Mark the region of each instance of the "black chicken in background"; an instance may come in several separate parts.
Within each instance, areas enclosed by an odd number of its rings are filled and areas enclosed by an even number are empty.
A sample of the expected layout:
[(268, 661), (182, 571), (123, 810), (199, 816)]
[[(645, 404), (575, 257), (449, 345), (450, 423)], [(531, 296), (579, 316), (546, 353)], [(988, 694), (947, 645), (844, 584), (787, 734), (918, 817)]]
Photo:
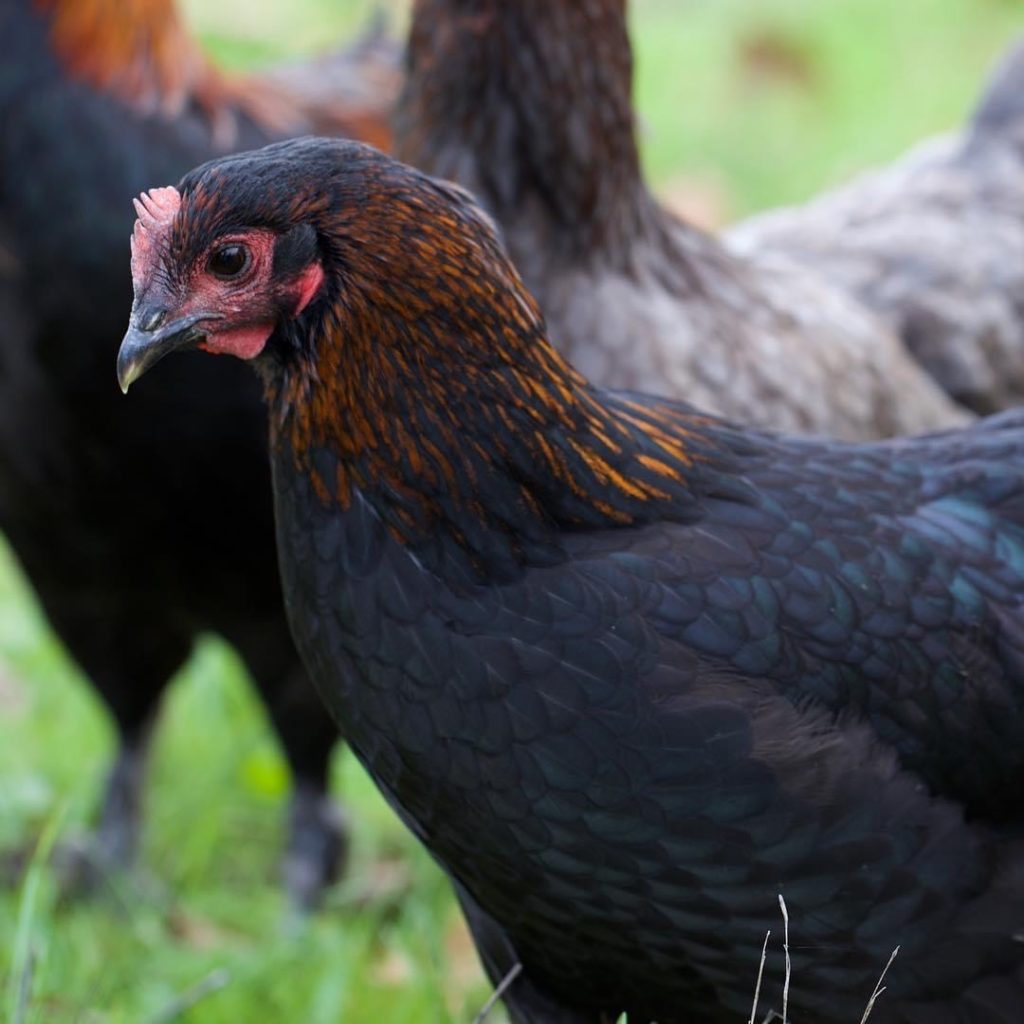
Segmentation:
[[(0, 6), (0, 361), (0, 523), (56, 632), (108, 707), (118, 727), (119, 747), (107, 784), (90, 866), (102, 870), (130, 865), (137, 852), (145, 754), (161, 694), (201, 631), (214, 630), (236, 645), (262, 695), (295, 779), (284, 873), (288, 891), (299, 906), (311, 905), (340, 868), (344, 847), (343, 823), (325, 793), (327, 767), (337, 734), (300, 667), (283, 613), (275, 559), (264, 419), (255, 383), (229, 359), (213, 367), (178, 364), (174, 397), (159, 387), (141, 389), (127, 402), (119, 401), (110, 366), (132, 290), (126, 263), (131, 197), (152, 180), (175, 180), (191, 165), (234, 146), (253, 146), (292, 132), (360, 127), (376, 141), (387, 142), (387, 119), (370, 116), (366, 100), (303, 103), (299, 90), (259, 81), (223, 77), (205, 62), (168, 0), (5, 0)], [(345, 62), (339, 55), (331, 61), (339, 75)]]

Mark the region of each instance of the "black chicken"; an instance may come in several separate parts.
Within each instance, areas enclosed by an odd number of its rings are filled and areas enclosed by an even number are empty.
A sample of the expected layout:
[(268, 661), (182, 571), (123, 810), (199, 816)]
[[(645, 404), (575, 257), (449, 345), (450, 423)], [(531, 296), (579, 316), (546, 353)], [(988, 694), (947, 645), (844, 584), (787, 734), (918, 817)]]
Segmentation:
[(166, 682), (186, 659), (197, 631), (216, 630), (235, 644), (257, 681), (296, 778), (285, 876), (293, 898), (307, 906), (338, 868), (344, 842), (337, 813), (325, 796), (326, 771), (336, 732), (301, 670), (281, 607), (280, 585), (273, 562), (272, 516), (262, 408), (254, 382), (228, 360), (210, 370), (183, 363), (175, 369), (184, 402), (155, 388), (140, 391), (129, 404), (111, 398), (110, 362), (130, 293), (125, 242), (132, 220), (127, 200), (153, 178), (173, 179), (229, 142), (251, 146), (313, 123), (346, 124), (346, 107), (307, 109), (292, 95), (249, 81), (226, 80), (202, 62), (168, 2), (19, 1), (0, 5), (0, 307), (4, 329), (0, 347), (0, 520), (54, 628), (109, 707), (120, 732), (120, 749), (107, 786), (94, 856), (102, 869), (130, 865), (138, 843), (142, 771), (149, 729)]
[[(1012, 1024), (1024, 1003), (1024, 854), (1007, 837), (1024, 819), (1024, 414), (1007, 414), (962, 431), (880, 444), (846, 445), (750, 433), (666, 400), (594, 389), (548, 345), (543, 320), (484, 216), (465, 193), (357, 144), (312, 139), (211, 162), (143, 199), (133, 241), (134, 307), (117, 366), (123, 388), (169, 351), (196, 346), (253, 360), (269, 401), (278, 536), (288, 609), (304, 660), (352, 746), (409, 826), (451, 874), (492, 979), (522, 965), (505, 998), (517, 1022), (649, 1021), (726, 1024), (746, 1019), (762, 943), (782, 893), (789, 906), (793, 978), (788, 1007), (799, 1024), (856, 1022), (892, 949), (901, 946), (871, 1024)], [(766, 979), (768, 1004), (780, 1007), (780, 977)]]

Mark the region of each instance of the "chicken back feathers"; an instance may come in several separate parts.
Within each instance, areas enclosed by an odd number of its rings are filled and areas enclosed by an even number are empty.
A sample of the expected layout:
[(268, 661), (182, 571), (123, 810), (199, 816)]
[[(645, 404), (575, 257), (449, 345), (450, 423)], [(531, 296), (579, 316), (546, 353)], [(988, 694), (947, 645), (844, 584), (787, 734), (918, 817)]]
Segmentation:
[[(267, 390), (281, 566), (295, 635), (316, 683), (363, 763), (412, 829), (452, 875), (492, 978), (522, 964), (505, 997), (517, 1022), (631, 1020), (722, 1022), (744, 1019), (766, 929), (776, 927), (777, 894), (787, 899), (794, 966), (789, 1012), (806, 1024), (858, 1018), (894, 945), (901, 949), (871, 1018), (886, 1024), (1014, 1022), (1024, 993), (1024, 860), (1004, 835), (1020, 826), (1024, 755), (1024, 416), (1010, 413), (969, 429), (912, 440), (853, 446), (756, 434), (659, 398), (595, 389), (547, 344), (543, 320), (485, 218), (464, 193), (358, 145), (309, 139), (207, 164), (182, 179), (177, 220), (163, 235), (151, 274), (184, 280), (221, 232), (271, 230), (286, 253), (297, 229), (314, 231), (323, 286), (298, 316), (284, 311), (256, 364)], [(781, 1006), (781, 973), (767, 972), (766, 1005)]]

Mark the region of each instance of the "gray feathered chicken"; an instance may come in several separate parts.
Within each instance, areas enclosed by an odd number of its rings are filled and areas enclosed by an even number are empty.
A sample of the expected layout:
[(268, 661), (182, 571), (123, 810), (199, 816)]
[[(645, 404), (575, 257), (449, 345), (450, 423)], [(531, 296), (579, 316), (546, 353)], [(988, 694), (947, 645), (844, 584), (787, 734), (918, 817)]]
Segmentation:
[(992, 412), (1024, 401), (1024, 38), (1015, 43), (998, 68), (968, 127), (957, 134), (924, 142), (895, 164), (870, 172), (806, 205), (772, 211), (737, 226), (726, 236), (730, 245), (754, 259), (769, 253), (782, 253), (822, 272), (888, 319), (914, 356), (955, 400), (979, 412)]

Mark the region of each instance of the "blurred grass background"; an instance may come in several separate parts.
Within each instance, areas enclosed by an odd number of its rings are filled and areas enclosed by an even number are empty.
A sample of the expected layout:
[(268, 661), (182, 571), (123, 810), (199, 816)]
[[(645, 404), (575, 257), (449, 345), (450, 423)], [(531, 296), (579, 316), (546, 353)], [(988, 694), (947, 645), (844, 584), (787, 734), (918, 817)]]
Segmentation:
[[(470, 1021), (488, 992), (439, 872), (410, 841), (350, 756), (338, 756), (333, 779), (355, 822), (351, 869), (322, 912), (304, 925), (286, 921), (275, 879), (288, 781), (278, 752), (236, 657), (215, 638), (205, 638), (168, 695), (154, 749), (141, 880), (123, 883), (90, 905), (63, 905), (46, 870), (31, 870), (0, 892), (0, 1021), (99, 1024), (234, 1024), (241, 1021), (367, 1024)], [(646, 165), (663, 196), (713, 225), (767, 206), (800, 200), (870, 164), (890, 159), (924, 135), (957, 126), (969, 112), (989, 64), (1024, 23), (1018, 0), (632, 0), (632, 23), (637, 54), (637, 95)], [(8, 552), (0, 546), (0, 852), (32, 844), (48, 827), (64, 836), (84, 828), (94, 807), (113, 739), (105, 715), (45, 625)], [(190, 17), (210, 51), (225, 65), (243, 69), (315, 49), (357, 33), (380, 5), (364, 0), (291, 0), (271, 5), (243, 0), (187, 0)], [(405, 3), (382, 5), (398, 30), (404, 22)]]

